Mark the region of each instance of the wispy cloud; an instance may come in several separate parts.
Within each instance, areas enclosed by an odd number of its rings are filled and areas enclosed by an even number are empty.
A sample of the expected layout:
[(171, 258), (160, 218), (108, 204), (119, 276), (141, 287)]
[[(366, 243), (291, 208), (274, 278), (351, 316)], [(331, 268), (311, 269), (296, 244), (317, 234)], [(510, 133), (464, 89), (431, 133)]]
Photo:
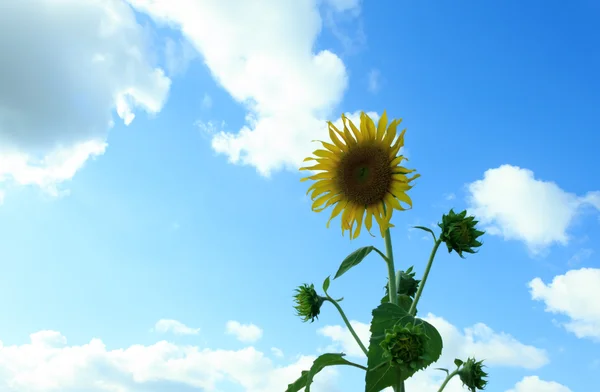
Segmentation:
[(253, 324), (242, 324), (237, 321), (228, 321), (226, 325), (226, 330), (227, 334), (233, 335), (240, 341), (246, 343), (252, 343), (258, 340), (262, 337), (263, 333), (262, 329), (257, 326)]
[(161, 319), (156, 323), (154, 327), (154, 331), (160, 333), (172, 333), (176, 335), (196, 335), (200, 332), (200, 328), (193, 328), (189, 327), (182, 323), (176, 320), (170, 319)]
[(583, 248), (578, 251), (568, 260), (567, 264), (571, 267), (575, 266), (579, 264), (583, 261), (589, 258), (594, 252), (592, 249), (587, 248)]
[(381, 74), (379, 70), (377, 69), (373, 69), (369, 72), (368, 77), (368, 88), (369, 92), (374, 93), (376, 93), (380, 90), (381, 86)]

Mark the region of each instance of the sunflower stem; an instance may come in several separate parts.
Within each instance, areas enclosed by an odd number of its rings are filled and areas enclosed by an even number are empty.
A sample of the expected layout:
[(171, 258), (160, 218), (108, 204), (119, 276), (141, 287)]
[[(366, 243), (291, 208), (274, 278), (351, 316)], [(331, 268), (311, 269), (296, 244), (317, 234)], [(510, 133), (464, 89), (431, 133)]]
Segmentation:
[(386, 261), (388, 269), (388, 285), (389, 297), (390, 303), (397, 304), (397, 292), (394, 262), (390, 231), (387, 227), (385, 234), (386, 257), (387, 259)]
[(416, 307), (419, 300), (422, 294), (424, 288), (434, 260), (437, 251), (442, 241), (440, 238), (435, 243), (431, 253), (422, 279), (419, 285), (417, 292), (409, 310), (409, 314), (414, 316), (416, 312)]
[(457, 369), (452, 372), (448, 374), (446, 378), (438, 390), (438, 392), (442, 392), (447, 385), (450, 380), (459, 373), (459, 370)]
[(348, 329), (366, 356), (368, 356), (368, 351), (367, 349), (358, 336), (355, 331), (340, 305), (337, 302), (337, 301), (332, 298), (328, 296), (327, 296), (326, 300), (330, 302), (336, 307)]
[[(397, 293), (396, 276), (394, 263), (393, 252), (391, 240), (391, 236), (389, 226), (385, 233), (385, 241), (388, 271), (388, 286), (390, 304), (391, 303), (398, 305)], [(393, 388), (395, 392), (405, 392), (404, 381), (399, 381)], [(385, 212), (385, 206), (384, 209)]]

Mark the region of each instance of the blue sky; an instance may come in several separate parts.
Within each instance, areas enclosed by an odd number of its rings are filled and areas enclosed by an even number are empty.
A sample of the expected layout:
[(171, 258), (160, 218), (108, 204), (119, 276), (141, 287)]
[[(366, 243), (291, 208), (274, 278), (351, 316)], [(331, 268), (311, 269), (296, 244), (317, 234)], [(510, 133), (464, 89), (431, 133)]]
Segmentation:
[[(600, 110), (600, 34), (595, 26), (600, 10), (595, 2), (522, 1), (486, 2), (360, 2), (356, 0), (224, 2), (145, 0), (80, 2), (35, 0), (0, 14), (0, 48), (7, 60), (0, 65), (0, 307), (4, 315), (0, 328), (0, 391), (283, 391), (319, 353), (332, 350), (364, 362), (334, 309), (325, 305), (318, 323), (304, 324), (293, 314), (292, 289), (305, 282), (319, 286), (349, 252), (367, 244), (383, 248), (383, 240), (365, 235), (353, 241), (341, 236), (338, 219), (326, 230), (327, 213), (313, 214), (297, 169), (315, 146), (309, 140), (327, 138), (325, 121), (364, 111), (404, 118), (408, 163), (422, 175), (411, 193), (415, 209), (394, 215), (393, 245), (399, 270), (413, 265), (420, 276), (432, 246), (430, 238), (410, 227), (435, 224), (451, 208), (473, 212), (488, 231), (480, 253), (463, 259), (440, 251), (418, 309), (441, 331), (446, 347), (439, 366), (472, 354), (488, 361), (491, 392), (597, 392), (600, 357), (600, 266), (598, 256), (600, 185), (597, 114)], [(365, 337), (371, 311), (382, 296), (387, 272), (382, 261), (374, 255), (330, 286), (331, 296), (344, 296), (343, 308)], [(353, 368), (321, 373), (315, 391), (358, 391), (363, 374)], [(408, 384), (407, 391), (436, 392), (442, 375), (428, 370)], [(456, 379), (445, 391), (463, 391)]]

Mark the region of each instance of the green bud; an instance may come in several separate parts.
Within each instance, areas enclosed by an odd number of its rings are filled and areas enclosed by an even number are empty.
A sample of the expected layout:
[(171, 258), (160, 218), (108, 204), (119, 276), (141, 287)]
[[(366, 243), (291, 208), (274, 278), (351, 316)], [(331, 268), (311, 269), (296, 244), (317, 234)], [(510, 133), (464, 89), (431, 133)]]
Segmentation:
[(426, 367), (428, 363), (426, 355), (427, 344), (429, 339), (421, 326), (408, 323), (405, 325), (397, 324), (390, 330), (386, 330), (385, 337), (380, 344), (384, 352), (384, 356), (390, 360), (392, 364), (402, 372), (403, 370), (409, 373), (413, 373)]
[(466, 217), (466, 210), (456, 215), (452, 209), (451, 209), (448, 215), (443, 215), (442, 222), (438, 224), (442, 231), (440, 238), (447, 246), (449, 253), (453, 250), (458, 253), (461, 258), (464, 258), (463, 252), (470, 253), (476, 253), (474, 249), (479, 247), (483, 244), (476, 239), (485, 233), (475, 228), (477, 222), (473, 216)]
[(314, 319), (317, 318), (320, 313), (320, 309), (325, 299), (324, 297), (319, 296), (315, 290), (313, 285), (304, 284), (296, 289), (296, 295), (293, 297), (296, 304), (295, 308), (298, 316), (301, 317), (303, 322), (309, 321), (314, 322)]
[(461, 369), (457, 372), (464, 386), (470, 389), (471, 392), (476, 392), (477, 389), (484, 390), (488, 381), (484, 379), (489, 375), (483, 370), (483, 361), (477, 361), (473, 358), (469, 358), (466, 362), (463, 363)]
[(408, 271), (399, 271), (398, 294), (401, 295), (406, 295), (410, 297), (414, 298), (419, 286), (420, 280), (414, 279), (415, 275), (415, 272), (412, 272), (413, 267), (412, 266), (406, 270)]

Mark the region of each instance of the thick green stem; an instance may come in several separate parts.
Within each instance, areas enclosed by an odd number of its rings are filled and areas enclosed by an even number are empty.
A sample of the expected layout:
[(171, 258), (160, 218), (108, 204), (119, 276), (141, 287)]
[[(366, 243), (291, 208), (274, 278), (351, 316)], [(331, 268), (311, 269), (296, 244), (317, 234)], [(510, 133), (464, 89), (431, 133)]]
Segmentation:
[(395, 275), (395, 271), (393, 253), (392, 248), (391, 237), (389, 227), (385, 233), (385, 241), (387, 262), (388, 272), (388, 287), (390, 303), (397, 304), (397, 291)]
[(419, 300), (422, 294), (424, 288), (435, 257), (435, 255), (442, 241), (439, 238), (435, 243), (433, 248), (427, 265), (422, 279), (419, 285), (418, 290), (413, 301), (409, 310), (409, 314), (414, 316), (416, 312), (416, 307)]
[[(398, 304), (397, 293), (396, 275), (394, 263), (393, 253), (391, 240), (390, 229), (388, 228), (385, 233), (385, 238), (386, 252), (388, 271), (388, 285), (389, 297), (390, 303)], [(399, 381), (393, 388), (395, 392), (405, 392), (404, 381)]]
[(450, 373), (449, 373), (444, 381), (438, 390), (438, 392), (442, 392), (443, 390), (451, 379), (458, 374), (459, 370), (457, 369)]
[(336, 307), (348, 329), (366, 356), (368, 356), (368, 351), (356, 333), (350, 322), (346, 316), (340, 305), (335, 300), (328, 296), (327, 296), (326, 300), (330, 302)]

